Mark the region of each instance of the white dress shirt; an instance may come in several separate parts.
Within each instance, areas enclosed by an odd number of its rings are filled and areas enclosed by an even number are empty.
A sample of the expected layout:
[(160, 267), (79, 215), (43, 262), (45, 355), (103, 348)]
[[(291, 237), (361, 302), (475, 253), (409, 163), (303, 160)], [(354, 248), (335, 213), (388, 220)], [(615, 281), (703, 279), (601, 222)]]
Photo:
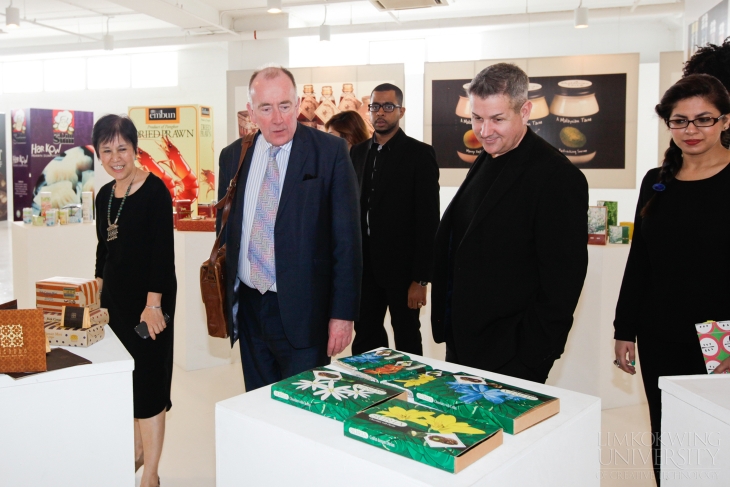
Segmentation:
[[(248, 287), (255, 288), (251, 280), (251, 264), (248, 258), (248, 250), (252, 226), (259, 194), (264, 177), (269, 156), (269, 148), (273, 145), (266, 141), (262, 135), (257, 137), (245, 189), (244, 206), (238, 272), (238, 279)], [(293, 140), (282, 146), (276, 157), (276, 161), (279, 169), (279, 202), (281, 197)], [(269, 291), (277, 292), (275, 281)]]

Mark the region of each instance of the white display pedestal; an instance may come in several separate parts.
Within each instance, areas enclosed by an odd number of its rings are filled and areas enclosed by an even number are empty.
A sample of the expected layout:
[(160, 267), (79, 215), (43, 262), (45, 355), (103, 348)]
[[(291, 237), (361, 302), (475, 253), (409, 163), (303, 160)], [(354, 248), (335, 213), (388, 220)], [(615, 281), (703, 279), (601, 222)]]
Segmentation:
[(63, 347), (78, 355), (91, 360), (91, 364), (38, 374), (16, 380), (0, 373), (0, 486), (107, 487), (132, 487), (136, 484), (133, 469), (134, 456), (132, 372), (135, 362), (107, 325), (104, 339), (88, 348)]
[(713, 487), (730, 485), (730, 453), (727, 448), (730, 438), (730, 375), (703, 375), (659, 377), (659, 386), (662, 391), (662, 487)]
[(218, 487), (247, 485), (348, 486), (372, 486), (374, 482), (400, 486), (521, 486), (598, 487), (600, 483), (598, 440), (600, 428), (600, 399), (582, 394), (421, 357), (409, 355), (439, 369), (483, 375), (515, 385), (560, 398), (561, 413), (517, 435), (504, 435), (504, 444), (456, 475), (435, 468), (345, 437), (343, 423), (270, 399), (270, 386), (216, 403), (216, 478)]
[(614, 355), (613, 323), (616, 306), (630, 247), (629, 245), (608, 245), (604, 246), (588, 245), (589, 262), (586, 278), (580, 299), (574, 315), (574, 321), (563, 356), (555, 363), (547, 381), (551, 385), (600, 397), (603, 410), (646, 403), (639, 363), (636, 375), (632, 376), (623, 372), (613, 365)]
[(35, 308), (35, 285), (36, 281), (56, 276), (93, 278), (95, 270), (95, 261), (97, 241), (95, 223), (88, 223), (61, 225), (50, 227), (42, 227), (23, 224), (22, 222), (13, 222), (11, 226), (12, 240), (13, 278), (14, 293), (20, 309)]
[(176, 306), (174, 352), (174, 363), (188, 371), (229, 364), (231, 360), (231, 348), (229, 339), (212, 338), (208, 335), (205, 310), (201, 296), (199, 276), (200, 276), (200, 265), (209, 258), (215, 239), (214, 232), (176, 231), (174, 232), (175, 250), (175, 263), (178, 288)]

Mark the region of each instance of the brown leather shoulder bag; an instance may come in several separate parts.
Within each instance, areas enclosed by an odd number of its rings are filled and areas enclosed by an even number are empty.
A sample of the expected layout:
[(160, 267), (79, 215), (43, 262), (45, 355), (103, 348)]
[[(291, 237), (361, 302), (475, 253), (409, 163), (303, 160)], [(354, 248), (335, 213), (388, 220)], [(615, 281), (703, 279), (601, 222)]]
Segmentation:
[(231, 207), (235, 200), (235, 196), (239, 175), (245, 156), (253, 141), (255, 134), (248, 134), (242, 140), (242, 148), (237, 170), (235, 176), (230, 180), (226, 195), (216, 206), (217, 211), (222, 211), (220, 231), (217, 236), (209, 259), (202, 263), (200, 270), (200, 279), (201, 293), (206, 312), (208, 332), (211, 337), (228, 338), (228, 328), (226, 290), (226, 245), (220, 246), (220, 240), (227, 222)]

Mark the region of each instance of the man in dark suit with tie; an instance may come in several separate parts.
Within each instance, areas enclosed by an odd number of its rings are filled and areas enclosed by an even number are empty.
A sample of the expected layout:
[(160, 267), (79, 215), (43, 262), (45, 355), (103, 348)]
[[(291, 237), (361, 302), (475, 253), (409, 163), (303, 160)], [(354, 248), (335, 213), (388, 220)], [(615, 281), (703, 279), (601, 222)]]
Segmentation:
[[(245, 156), (238, 180), (238, 187), (222, 240), (227, 247), (226, 284), (231, 343), (239, 339), (245, 384), (248, 391), (270, 384), (314, 367), (328, 364), (331, 357), (346, 348), (352, 338), (353, 322), (358, 313), (362, 264), (356, 177), (343, 139), (297, 124), (299, 104), (293, 75), (287, 69), (268, 67), (254, 73), (250, 81), (248, 111), (260, 130)], [(219, 199), (223, 196), (237, 169), (242, 148), (240, 139), (220, 152)]]
[(378, 86), (372, 91), (369, 108), (370, 119), (375, 130), (373, 138), (352, 147), (351, 154), (361, 188), (361, 228), (363, 240), (363, 273), (360, 318), (355, 324), (355, 337), (351, 351), (356, 354), (382, 346), (388, 346), (388, 339), (384, 326), (385, 313), (389, 308), (396, 348), (404, 352), (422, 354), (419, 314), (420, 308), (426, 304), (427, 284), (431, 281), (433, 242), (439, 219), (439, 172), (433, 148), (406, 135), (398, 125), (405, 112), (402, 91), (394, 85), (386, 83)]
[(499, 63), (484, 69), (472, 81), (469, 88), (473, 130), (484, 148), (444, 214), (436, 236), (434, 277), (432, 295), (432, 331), (436, 342), (446, 342), (448, 361), (538, 382), (544, 383), (554, 362), (563, 352), (587, 270), (587, 226), (588, 186), (584, 175), (562, 154), (531, 131), (527, 125), (532, 105), (527, 99), (528, 76), (513, 64)]

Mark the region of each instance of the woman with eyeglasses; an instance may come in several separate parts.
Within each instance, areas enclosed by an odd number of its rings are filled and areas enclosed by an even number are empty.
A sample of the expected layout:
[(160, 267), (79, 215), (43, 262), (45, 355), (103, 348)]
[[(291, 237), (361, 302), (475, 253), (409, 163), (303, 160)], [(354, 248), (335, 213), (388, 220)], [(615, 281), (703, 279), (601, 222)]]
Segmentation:
[[(666, 92), (654, 111), (665, 121), (672, 138), (661, 167), (650, 170), (642, 181), (635, 219), (634, 236), (622, 284), (615, 317), (615, 365), (626, 373), (635, 374), (635, 341), (641, 353), (641, 371), (648, 402), (654, 442), (654, 470), (659, 485), (659, 436), (661, 421), (661, 394), (658, 384), (658, 377), (707, 373), (694, 324), (710, 320), (730, 320), (730, 251), (730, 210), (727, 193), (730, 188), (730, 151), (721, 144), (721, 137), (730, 125), (730, 96), (719, 80), (704, 73), (682, 78)], [(730, 368), (730, 358), (717, 367), (713, 373), (726, 373)]]

